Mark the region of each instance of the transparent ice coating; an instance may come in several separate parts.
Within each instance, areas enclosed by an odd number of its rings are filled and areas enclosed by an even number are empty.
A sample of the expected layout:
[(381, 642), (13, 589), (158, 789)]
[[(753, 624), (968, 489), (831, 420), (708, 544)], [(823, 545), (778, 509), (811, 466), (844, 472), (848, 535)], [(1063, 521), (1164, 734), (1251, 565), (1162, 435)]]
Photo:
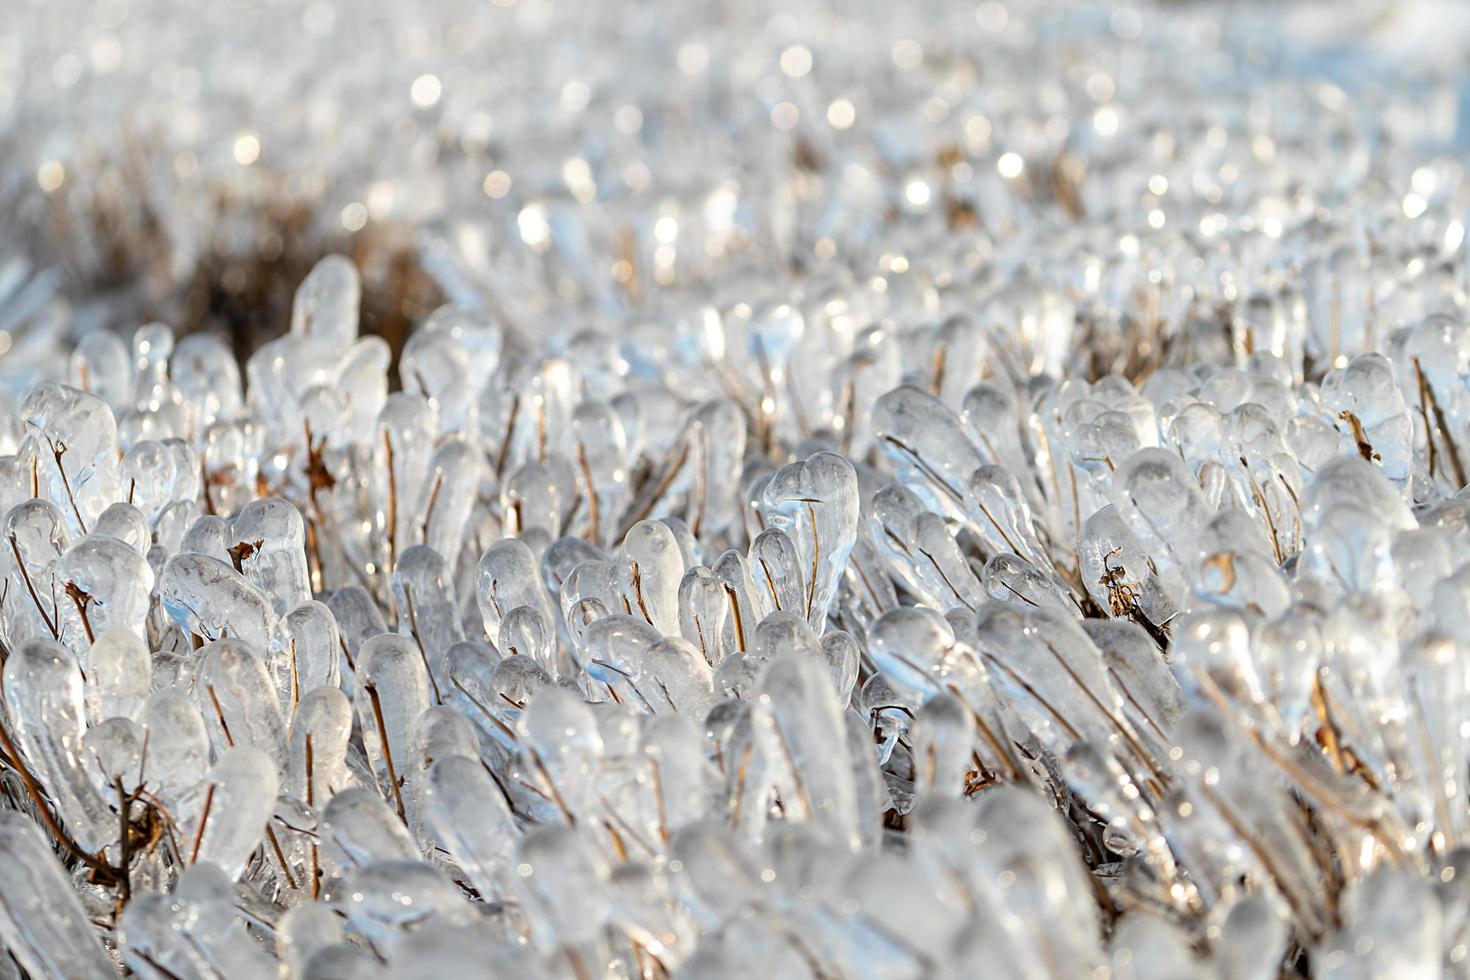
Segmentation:
[(108, 404), (115, 414), (125, 410), (132, 403), (132, 367), (127, 346), (119, 335), (110, 331), (100, 330), (88, 334), (79, 341), (70, 358), (68, 384), (84, 392), (93, 394)]
[(151, 657), (147, 644), (134, 633), (121, 629), (109, 629), (99, 633), (87, 653), (87, 676), (84, 690), (89, 717), (95, 722), (118, 716), (137, 720), (150, 693)]
[(763, 494), (763, 513), (771, 526), (784, 529), (792, 539), (805, 572), (805, 598), (798, 611), (815, 630), (824, 622), (857, 533), (860, 504), (856, 474), (850, 462), (835, 453), (820, 453), (782, 468), (772, 477)]
[(888, 486), (875, 493), (871, 507), (874, 520), (869, 528), (880, 553), (893, 557), (889, 568), (909, 588), (925, 598), (927, 604), (941, 610), (963, 605), (972, 608), (981, 596), (980, 582), (966, 563), (943, 518), (926, 509), (917, 496), (903, 486)]
[(1141, 738), (1157, 746), (1167, 742), (1168, 735), (1182, 708), (1182, 697), (1169, 665), (1160, 658), (1146, 630), (1131, 622), (1096, 620), (1085, 620), (1082, 625), (1089, 638), (1101, 652), (1108, 676), (1124, 698), (1123, 712)]
[(604, 742), (591, 708), (563, 689), (547, 687), (537, 691), (517, 720), (516, 729), (530, 786), (549, 800), (562, 819), (569, 823), (584, 819), (591, 809), (595, 791), (591, 778), (596, 771), (604, 749)]
[[(1024, 947), (1043, 948), (1047, 957), (1082, 964), (1100, 962), (1102, 955), (1099, 928), (1091, 904), (1076, 900), (1077, 888), (1086, 888), (1085, 873), (1065, 844), (1065, 829), (1038, 799), (1009, 786), (985, 796), (973, 816), (955, 809), (952, 803), (923, 813), (919, 818), (916, 836), (933, 847), (958, 828), (946, 826), (952, 821), (963, 821), (966, 836), (950, 838), (953, 848), (939, 858), (954, 869), (984, 903), (1000, 903), (1012, 912), (1002, 920), (1002, 927), (1019, 949), (1016, 955), (1025, 956)], [(1003, 900), (996, 891), (1006, 889)], [(1047, 939), (1036, 936), (1045, 930)]]
[(1047, 564), (1042, 547), (1037, 539), (1031, 512), (1016, 476), (1003, 467), (984, 465), (975, 470), (964, 487), (965, 503), (971, 519), (993, 553), (1013, 553), (1043, 567)]
[(92, 532), (116, 538), (146, 557), (151, 542), (152, 530), (141, 512), (131, 504), (126, 502), (118, 502), (107, 507), (93, 525)]
[(178, 341), (169, 360), (170, 379), (181, 400), (190, 409), (190, 432), (197, 437), (218, 421), (234, 421), (242, 412), (243, 400), (240, 368), (233, 353), (221, 338), (210, 334), (189, 334)]
[[(209, 513), (229, 513), (251, 499), (258, 488), (262, 470), (255, 443), (264, 444), (263, 432), (253, 427), (238, 423), (220, 422), (210, 427), (206, 432), (202, 450), (197, 454), (201, 459), (191, 469), (201, 484), (202, 509)], [(156, 470), (162, 468), (146, 458), (138, 460), (140, 464), (151, 463)], [(151, 469), (147, 475), (157, 481)], [(183, 472), (176, 470), (181, 478)]]
[[(1018, 403), (1016, 393), (992, 380), (979, 383), (965, 393), (961, 419), (974, 436), (987, 458), (985, 462), (1006, 467), (1016, 473), (1029, 473), (1026, 464), (1026, 450), (1022, 440), (1021, 407)], [(1031, 486), (1027, 493), (1037, 493), (1038, 487)]]
[(539, 612), (549, 622), (551, 608), (540, 579), (535, 557), (525, 543), (516, 538), (506, 538), (489, 548), (480, 559), (476, 584), (476, 601), (484, 621), (484, 628), (492, 644), (499, 645), (500, 624), (508, 613), (521, 606), (529, 606)]
[(191, 866), (181, 874), (171, 902), (161, 908), (149, 909), (167, 924), (160, 930), (128, 930), (125, 957), (141, 969), (147, 968), (149, 961), (169, 963), (172, 969), (203, 972), (214, 970), (245, 975), (258, 974), (271, 968), (269, 955), (252, 937), (242, 916), (236, 911), (235, 890), (228, 875), (215, 864), (201, 862)]
[(1344, 898), (1344, 926), (1324, 944), (1334, 965), (1330, 976), (1353, 977), (1373, 976), (1388, 971), (1419, 972), (1430, 975), (1441, 969), (1443, 914), (1429, 884), (1419, 877), (1385, 867), (1377, 870)]
[(435, 761), (447, 758), (477, 759), (479, 755), (479, 746), (473, 725), (463, 716), (451, 708), (441, 705), (432, 705), (420, 715), (417, 726), (418, 736), (413, 763), (423, 770), (429, 769)]
[(248, 503), (230, 523), (230, 555), (246, 578), (271, 600), (275, 615), (280, 616), (311, 597), (304, 546), (304, 524), (300, 513), (294, 505), (282, 498), (266, 498)]
[(431, 673), (431, 685), (438, 691), (438, 684), (432, 675), (440, 669), (450, 647), (465, 638), (457, 612), (451, 572), (441, 555), (426, 546), (417, 545), (404, 552), (393, 572), (393, 594), (399, 613), (399, 631), (408, 633), (421, 648)]
[(620, 547), (617, 589), (621, 594), (625, 608), (632, 610), (631, 614), (643, 618), (660, 633), (669, 634), (678, 632), (678, 587), (684, 573), (684, 560), (673, 531), (660, 521), (642, 521), (630, 528)]
[(346, 672), (344, 679), (355, 673), (354, 662), (364, 642), (374, 636), (388, 632), (383, 612), (370, 594), (361, 585), (349, 585), (333, 593), (327, 604), (338, 626), (340, 644), (343, 649)]
[(335, 617), (327, 604), (314, 600), (307, 600), (282, 617), (267, 658), (268, 668), (284, 714), (288, 719), (304, 695), (320, 687), (338, 688), (341, 682), (342, 660), (342, 642)]
[(410, 765), (418, 718), (430, 702), (429, 675), (424, 663), (423, 653), (409, 637), (393, 633), (384, 633), (367, 640), (361, 649), (357, 667), (358, 686), (355, 701), (356, 711), (366, 753), (380, 788), (402, 817), (417, 804), (417, 779)]
[(93, 533), (80, 538), (70, 547), (57, 564), (56, 577), (69, 601), (58, 610), (64, 621), (73, 624), (71, 635), (92, 642), (98, 634), (110, 630), (123, 630), (141, 636), (149, 607), (154, 575), (144, 556), (124, 541), (110, 535)]
[(1408, 478), (1412, 436), (1412, 422), (1406, 405), (1403, 391), (1395, 381), (1393, 365), (1387, 357), (1375, 352), (1361, 354), (1354, 358), (1339, 372), (1333, 372), (1324, 379), (1321, 394), (1325, 408), (1336, 415), (1351, 442), (1349, 450), (1371, 458), (1392, 481), (1401, 482)]
[(397, 943), (411, 931), (411, 927), (429, 921), (448, 925), (470, 926), (476, 921), (478, 914), (463, 893), (427, 863), (415, 860), (383, 860), (353, 868), (346, 877), (343, 910), (355, 931), (391, 954)]
[(961, 700), (951, 694), (941, 694), (927, 701), (916, 718), (912, 731), (915, 761), (918, 771), (916, 780), (920, 792), (962, 794), (966, 783), (965, 777), (971, 767), (970, 753), (975, 734), (973, 716)]
[(965, 480), (983, 461), (971, 438), (954, 413), (935, 397), (914, 387), (904, 385), (880, 397), (871, 411), (877, 441), (905, 484), (923, 496), (927, 504), (950, 516), (958, 516), (963, 506)]
[(993, 603), (981, 610), (976, 621), (977, 650), (1006, 701), (1043, 743), (1060, 752), (1079, 739), (1108, 742), (1126, 763), (1152, 774), (1161, 766), (1122, 711), (1125, 699), (1092, 641), (1071, 616), (1039, 606), (1021, 608), (1009, 603)]
[(944, 617), (931, 610), (915, 607), (890, 610), (874, 624), (870, 635), (869, 654), (884, 676), (922, 698), (943, 689), (946, 677), (956, 669), (956, 659), (965, 655), (963, 651), (957, 649), (954, 631)]
[(267, 756), (278, 769), (285, 762), (286, 726), (270, 673), (260, 652), (243, 641), (227, 637), (208, 644), (199, 651), (194, 681), (195, 698), (206, 723), (216, 755), (233, 746), (251, 746)]
[(434, 411), (442, 433), (474, 432), (478, 427), (476, 392), (469, 376), (470, 357), (452, 331), (437, 329), (433, 323), (426, 323), (425, 328), (415, 332), (405, 344), (400, 356), (399, 375), (405, 390), (425, 397)]
[(1139, 912), (1124, 917), (1110, 939), (1108, 950), (1113, 975), (1138, 980), (1153, 977), (1176, 977), (1193, 975), (1197, 971), (1188, 935), (1162, 917)]
[(320, 808), (338, 792), (355, 784), (357, 779), (346, 763), (347, 748), (352, 735), (353, 719), (353, 704), (340, 689), (331, 685), (322, 685), (307, 691), (296, 704), (290, 725), (286, 774), (286, 792), (309, 805)]
[(329, 866), (340, 864), (345, 868), (382, 860), (408, 860), (417, 857), (418, 849), (403, 823), (389, 806), (372, 791), (358, 788), (345, 790), (334, 795), (321, 811), (320, 825), (323, 843), (323, 858)]
[(859, 815), (852, 769), (847, 756), (841, 708), (822, 664), (815, 659), (797, 655), (775, 656), (767, 666), (760, 681), (758, 722), (779, 747), (778, 754), (785, 762), (806, 820), (824, 830), (823, 837), (840, 846), (844, 844), (855, 849), (859, 844)]
[(839, 702), (845, 703), (851, 695), (861, 667), (862, 649), (856, 638), (850, 633), (840, 630), (832, 630), (822, 636), (821, 647)]
[(291, 909), (281, 919), (278, 925), (276, 943), (278, 956), (295, 975), (303, 975), (308, 961), (318, 950), (332, 948), (344, 939), (336, 914), (323, 904), (308, 904)]
[(319, 948), (308, 958), (302, 968), (302, 976), (311, 980), (334, 980), (339, 977), (351, 980), (385, 980), (389, 975), (387, 969), (360, 947), (345, 941), (340, 943)]
[(424, 542), (438, 554), (452, 560), (464, 547), (475, 504), (480, 482), (485, 473), (485, 466), (473, 443), (461, 438), (452, 438), (440, 442), (431, 460), (428, 495), (423, 516)]
[(58, 643), (44, 639), (33, 639), (12, 650), (4, 666), (5, 703), (16, 742), (51, 793), (61, 818), (67, 822), (79, 843), (90, 851), (99, 851), (117, 827), (107, 804), (82, 768), (81, 742), (86, 728), (82, 676), (74, 654)]
[(361, 282), (356, 266), (342, 255), (329, 255), (318, 262), (296, 290), (292, 310), (291, 333), (314, 337), (334, 347), (347, 347), (357, 338)]
[(0, 903), (5, 911), (0, 916), (0, 936), (7, 950), (28, 973), (34, 976), (61, 976), (83, 978), (110, 978), (116, 973), (100, 942), (94, 938), (82, 905), (39, 829), (30, 821), (15, 813), (0, 817), (0, 853), (4, 853), (10, 870), (0, 888)]
[(439, 839), (455, 861), (464, 869), (483, 896), (507, 896), (517, 833), (515, 823), (502, 792), (477, 760), (463, 757), (437, 759), (430, 768), (428, 776), (428, 812)]
[(192, 824), (181, 828), (190, 842), (190, 862), (210, 862), (218, 867), (231, 879), (239, 878), (260, 841), (267, 822), (274, 810), (278, 786), (277, 765), (267, 754), (246, 744), (224, 749), (206, 775), (199, 791), (202, 795), (199, 812)]
[(183, 553), (170, 558), (160, 577), (159, 592), (163, 608), (179, 626), (195, 636), (209, 641), (229, 636), (242, 640), (258, 651), (268, 649), (278, 621), (269, 598), (243, 576), (223, 561), (199, 554)]
[(1048, 607), (1071, 615), (1077, 607), (1074, 601), (1067, 596), (1039, 570), (1019, 557), (1007, 554), (997, 554), (988, 561), (982, 573), (982, 581), (987, 595), (990, 599)]
[[(160, 0), (134, 0), (78, 26), (68, 4), (21, 4), (0, 79), (17, 212), (0, 247), (0, 649), (6, 662), (7, 805), (36, 828), (0, 921), (11, 973), (89, 975), (97, 943), (138, 976), (916, 977), (1460, 975), (1470, 940), (1465, 655), (1470, 589), (1466, 199), (1454, 11), (1338, 4), (1324, 47), (1299, 40), (1319, 20), (1292, 5), (1110, 4), (1086, 11), (1016, 0), (919, 17), (900, 5), (668, 7), (649, 23), (618, 8), (314, 5), (283, 32), (273, 5), (202, 7), (182, 20)], [(74, 892), (65, 938), (24, 915)], [(141, 150), (112, 131), (120, 105), (149, 136)], [(352, 239), (299, 284), (279, 275), (342, 244)], [(135, 322), (157, 307), (181, 326)]]
[(6, 572), (5, 594), (11, 642), (18, 642), (31, 635), (60, 638), (60, 608), (58, 601), (62, 587), (55, 581), (59, 560), (68, 548), (70, 538), (60, 510), (48, 502), (33, 499), (15, 505), (5, 514), (2, 529), (5, 548), (0, 553)]
[(531, 460), (509, 472), (500, 488), (500, 510), (507, 517), (506, 529), (522, 538), (541, 533), (552, 535), (560, 531), (568, 514), (572, 487), (575, 479), (570, 465), (561, 456), (549, 456), (544, 462)]
[(1151, 553), (1163, 557), (1160, 563), (1186, 581), (1194, 579), (1194, 544), (1208, 519), (1207, 504), (1197, 482), (1177, 454), (1160, 448), (1140, 450), (1120, 464), (1112, 479), (1113, 503), (1125, 523)]
[(44, 381), (31, 390), (19, 410), (35, 454), (40, 490), (62, 511), (73, 534), (85, 534), (93, 521), (118, 496), (117, 427), (110, 409), (100, 397), (62, 385)]
[(541, 980), (548, 975), (534, 957), (524, 950), (497, 944), (488, 932), (474, 923), (467, 925), (451, 923), (437, 918), (405, 933), (391, 962), (392, 974), (412, 980), (427, 980), (446, 975), (466, 975), (483, 969), (494, 975), (518, 976)]
[(1415, 522), (1403, 499), (1394, 489), (1382, 472), (1366, 460), (1356, 455), (1336, 457), (1319, 468), (1313, 477), (1301, 502), (1303, 520), (1309, 529), (1317, 526), (1339, 506), (1350, 505), (1362, 508), (1372, 519), (1395, 529), (1413, 528)]
[(522, 838), (516, 855), (519, 862), (516, 877), (517, 894), (524, 907), (531, 925), (534, 942), (543, 947), (572, 946), (590, 940), (604, 922), (607, 912), (607, 897), (604, 883), (609, 871), (600, 856), (569, 828), (551, 826), (538, 829)]
[(433, 408), (422, 398), (399, 392), (389, 396), (378, 416), (376, 442), (372, 452), (379, 469), (379, 478), (373, 480), (379, 525), (386, 539), (388, 560), (391, 566), (399, 551), (407, 548), (412, 540), (414, 527), (426, 501), (427, 464), (431, 456), (436, 432)]
[(758, 608), (763, 616), (781, 613), (804, 617), (809, 593), (806, 583), (807, 575), (802, 567), (795, 543), (787, 532), (780, 528), (772, 527), (761, 532), (752, 543), (749, 558), (750, 575), (754, 586), (753, 594)]
[(737, 479), (745, 454), (747, 433), (737, 406), (727, 398), (702, 404), (693, 411), (686, 431), (694, 470), (694, 486), (689, 495), (689, 503), (685, 516), (691, 530), (696, 536), (721, 533), (736, 519), (738, 509), (735, 500), (718, 489), (730, 485)]
[(701, 655), (713, 668), (735, 649), (736, 641), (730, 603), (723, 584), (708, 567), (696, 566), (687, 570), (679, 585), (678, 596), (681, 636), (699, 648)]
[(144, 704), (140, 720), (147, 733), (153, 778), (150, 782), (154, 792), (173, 809), (182, 802), (204, 776), (210, 761), (210, 739), (203, 715), (185, 693), (173, 690), (160, 690), (152, 693)]
[(168, 362), (174, 348), (175, 338), (173, 328), (166, 323), (156, 321), (139, 326), (132, 336), (132, 352), (134, 364), (134, 401), (139, 408), (155, 408), (169, 397)]
[(231, 561), (230, 548), (234, 546), (230, 541), (231, 534), (228, 520), (211, 514), (198, 517), (186, 530), (180, 542), (180, 550), (209, 556), (223, 562)]

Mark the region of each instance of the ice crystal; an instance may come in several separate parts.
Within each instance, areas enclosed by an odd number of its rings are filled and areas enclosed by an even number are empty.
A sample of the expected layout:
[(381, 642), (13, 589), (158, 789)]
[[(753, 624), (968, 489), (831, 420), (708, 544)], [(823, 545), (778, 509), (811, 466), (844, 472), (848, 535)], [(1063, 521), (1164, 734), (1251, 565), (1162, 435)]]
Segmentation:
[[(1470, 972), (1470, 612), (1468, 178), (1443, 106), (1460, 76), (1365, 58), (1356, 83), (1292, 28), (1267, 47), (1259, 9), (1015, 2), (913, 9), (584, 9), (537, 0), (490, 6), (262, 3), (244, 13), (202, 9), (183, 52), (154, 0), (102, 6), (88, 61), (54, 60), (56, 11), (25, 15), (47, 43), (0, 59), (0, 128), (38, 131), (50, 97), (106, 115), (127, 99), (159, 136), (132, 160), (147, 189), (115, 223), (167, 232), (174, 255), (127, 257), (123, 292), (59, 285), (42, 255), (0, 262), (0, 858), (0, 965), (33, 977), (664, 977), (1419, 977)], [(131, 319), (139, 293), (184, 285), (207, 256), (200, 234), (266, 249), (270, 233), (228, 214), (293, 188), (352, 230), (397, 226), (450, 301), (392, 343), (372, 332), (361, 268), (341, 254), (315, 264), (263, 343)], [(120, 152), (84, 112), (20, 164), (62, 227), (119, 197)], [(111, 260), (73, 226), (73, 263), (96, 280)], [(304, 36), (265, 46), (270, 19), (290, 6)], [(231, 103), (243, 92), (276, 110), (239, 130)], [(242, 28), (248, 56), (221, 53), (230, 26)]]

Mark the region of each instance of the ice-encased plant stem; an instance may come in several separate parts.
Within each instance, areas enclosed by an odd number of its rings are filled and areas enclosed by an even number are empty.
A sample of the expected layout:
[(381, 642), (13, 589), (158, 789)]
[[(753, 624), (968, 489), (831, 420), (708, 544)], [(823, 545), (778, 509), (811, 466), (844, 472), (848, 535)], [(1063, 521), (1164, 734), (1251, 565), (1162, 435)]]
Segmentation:
[[(0, 368), (0, 806), (0, 942), (27, 975), (190, 977), (1100, 977), (1470, 975), (1470, 572), (1466, 177), (1437, 115), (1394, 112), (1444, 94), (1439, 80), (1351, 89), (1304, 78), (1286, 50), (1271, 63), (1207, 9), (1045, 9), (988, 3), (910, 24), (804, 5), (775, 19), (729, 10), (736, 47), (615, 26), (568, 83), (475, 18), (443, 46), (444, 72), (414, 78), (407, 118), (378, 98), (391, 80), (316, 62), (324, 90), (410, 159), (450, 216), (485, 212), (455, 207), (474, 93), (508, 78), (504, 160), (468, 184), (491, 217), (413, 217), (423, 257), (455, 302), (429, 314), (396, 352), (363, 328), (358, 267), (333, 255), (300, 283), (289, 322), (241, 362), (221, 338), (165, 326), (96, 332), (0, 282), (0, 337), (22, 345)], [(195, 165), (227, 184), (293, 132), (280, 124)], [(507, 56), (481, 76), (450, 63), (482, 35)], [(65, 214), (82, 172), (41, 166), (42, 189)], [(586, 32), (559, 6), (526, 30)], [(670, 14), (670, 30), (710, 26), (699, 10)]]

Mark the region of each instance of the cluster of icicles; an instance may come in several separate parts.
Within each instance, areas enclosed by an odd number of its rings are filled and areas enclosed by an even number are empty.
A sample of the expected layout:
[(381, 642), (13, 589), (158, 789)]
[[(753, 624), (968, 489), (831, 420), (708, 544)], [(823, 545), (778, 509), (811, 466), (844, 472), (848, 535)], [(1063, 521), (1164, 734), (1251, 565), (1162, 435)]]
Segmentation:
[[(966, 975), (1274, 978), (1282, 968), (1349, 977), (1464, 974), (1470, 937), (1469, 727), (1470, 501), (1465, 498), (1470, 327), (1437, 314), (1307, 382), (1302, 319), (1283, 326), (1285, 356), (1242, 353), (1238, 367), (1160, 368), (1140, 384), (993, 374), (980, 331), (960, 319), (914, 331), (837, 332), (821, 292), (766, 309), (704, 310), (663, 334), (584, 332), (560, 351), (542, 350), (478, 312), (440, 309), (407, 342), (389, 395), (387, 346), (358, 332), (356, 270), (332, 257), (299, 290), (291, 331), (239, 366), (221, 341), (148, 325), (131, 339), (93, 333), (72, 352), (66, 382), (39, 381), (0, 428), (3, 681), (0, 939), (29, 976), (376, 978), (386, 976), (916, 978)], [(833, 353), (830, 372), (785, 370), (798, 343)]]

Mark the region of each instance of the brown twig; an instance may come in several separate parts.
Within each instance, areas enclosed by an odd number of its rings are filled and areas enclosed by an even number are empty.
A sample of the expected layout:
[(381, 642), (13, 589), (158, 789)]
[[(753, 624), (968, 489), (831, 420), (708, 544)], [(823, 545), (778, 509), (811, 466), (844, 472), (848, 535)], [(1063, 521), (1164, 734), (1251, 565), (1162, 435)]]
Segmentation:
[(1381, 455), (1376, 452), (1367, 438), (1366, 431), (1359, 417), (1350, 410), (1344, 410), (1339, 413), (1339, 419), (1347, 423), (1359, 454), (1362, 458), (1371, 463), (1381, 461)]
[(379, 735), (387, 771), (397, 813), (401, 820), (407, 823), (406, 813), (392, 755), (379, 695), (374, 684), (366, 683), (364, 689), (368, 695)]
[(211, 683), (207, 688), (207, 693), (211, 701), (226, 742), (227, 746), (233, 747), (235, 743), (231, 733), (219, 700), (214, 687)]
[(17, 773), (38, 814), (53, 838), (69, 855), (89, 868), (97, 882), (104, 884), (116, 884), (119, 874), (118, 870), (81, 848), (71, 836), (64, 830), (50, 808), (38, 782), (21, 760), (20, 753), (11, 739), (6, 725), (0, 721), (0, 745), (6, 756), (5, 760)]
[(577, 445), (578, 462), (587, 488), (588, 508), (588, 525), (586, 533), (587, 540), (595, 544), (600, 544), (600, 509), (598, 495), (584, 445), (579, 441)]
[(199, 854), (213, 805), (216, 784), (210, 783), (207, 788), (201, 815), (200, 824), (193, 841), (189, 863), (191, 865), (197, 863)]
[(396, 566), (396, 535), (398, 508), (397, 493), (397, 483), (394, 465), (394, 451), (390, 434), (385, 429), (383, 436), (386, 455), (387, 485), (388, 494), (386, 519), (387, 525), (387, 538), (390, 568)]
[(410, 625), (411, 634), (417, 646), (422, 661), (434, 692), (435, 702), (442, 705), (443, 699), (420, 634), (412, 596), (411, 586), (405, 581), (403, 585), (406, 610)]
[[(1463, 487), (1467, 484), (1466, 474), (1455, 443), (1450, 431), (1442, 408), (1432, 387), (1428, 382), (1422, 370), (1418, 357), (1413, 359), (1421, 399), (1421, 411), (1426, 400), (1435, 418), (1435, 426), (1442, 434), (1453, 471), (1457, 487)], [(1434, 473), (1434, 460), (1433, 433), (1428, 424), (1428, 417), (1426, 414), (1426, 438), (1430, 448), (1430, 475)]]
[(633, 526), (648, 517), (664, 494), (672, 484), (688, 458), (689, 448), (687, 440), (683, 440), (679, 450), (671, 455), (662, 474), (650, 493), (644, 497), (638, 506), (624, 521), (617, 538), (622, 539)]
[(813, 611), (819, 568), (819, 562), (821, 551), (820, 542), (814, 503), (819, 501), (814, 498), (804, 498), (811, 522), (812, 552), (810, 575), (806, 601), (806, 616), (809, 620)]
[(641, 569), (637, 560), (630, 563), (631, 583), (638, 608), (640, 613), (647, 622), (652, 625), (652, 619), (643, 594), (642, 587)]
[(566, 819), (568, 824), (575, 827), (577, 823), (576, 817), (566, 803), (556, 783), (545, 766), (539, 754), (533, 746), (527, 746), (529, 758), (547, 784), (551, 799)]
[[(305, 767), (306, 779), (305, 794), (307, 806), (314, 808), (314, 752), (312, 735), (308, 731), (305, 735)], [(311, 865), (311, 877), (310, 886), (312, 901), (318, 900), (320, 893), (320, 877), (318, 845), (314, 839), (309, 846)]]
[(131, 899), (130, 862), (131, 858), (130, 847), (130, 814), (132, 797), (125, 793), (122, 777), (114, 776), (114, 788), (119, 798), (119, 871), (121, 872), (119, 886), (119, 906), (125, 906)]
[(497, 454), (494, 466), (497, 483), (501, 480), (508, 457), (512, 438), (520, 407), (520, 397), (517, 393), (512, 399), (511, 405), (508, 413), (506, 425)]
[(55, 621), (52, 616), (47, 614), (39, 598), (20, 552), (16, 534), (10, 533), (9, 539), (20, 575), (45, 625), (55, 638), (59, 640), (59, 632)]
[(288, 885), (293, 891), (300, 890), (290, 870), (289, 864), (283, 852), (273, 828), (267, 825), (266, 830), (266, 836), (275, 856), (281, 867)]
[(82, 517), (63, 465), (62, 458), (69, 449), (64, 442), (51, 443), (48, 437), (48, 443), (51, 448), (58, 472), (72, 510), (82, 534), (86, 535), (87, 529)]
[(73, 602), (77, 610), (89, 644), (95, 643), (95, 637), (87, 610), (94, 597), (82, 589), (73, 581), (69, 580), (64, 587), (64, 592)]
[(444, 480), (442, 471), (436, 474), (435, 479), (429, 498), (424, 516), (422, 540), (424, 544), (428, 544), (430, 530), (434, 513)]
[(202, 494), (205, 513), (212, 516), (218, 514), (212, 497), (211, 490), (214, 480), (213, 476), (208, 470), (205, 458), (201, 455), (200, 462), (200, 471)]
[(732, 613), (734, 628), (738, 649), (743, 652), (746, 650), (745, 632), (738, 598), (736, 592), (730, 585), (724, 586)]

